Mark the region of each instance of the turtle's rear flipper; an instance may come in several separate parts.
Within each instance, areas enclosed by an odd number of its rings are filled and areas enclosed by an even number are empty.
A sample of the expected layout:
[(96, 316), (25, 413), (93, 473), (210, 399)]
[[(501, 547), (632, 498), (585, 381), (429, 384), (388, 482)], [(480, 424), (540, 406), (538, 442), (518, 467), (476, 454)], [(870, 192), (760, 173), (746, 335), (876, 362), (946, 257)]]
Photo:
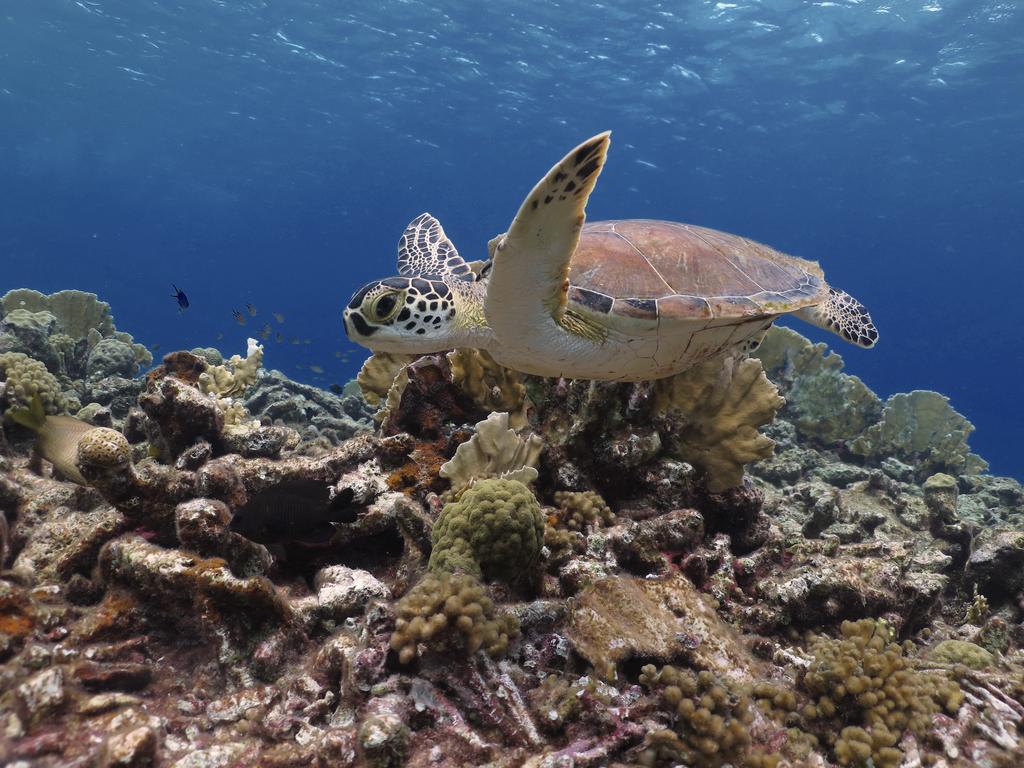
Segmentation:
[(864, 348), (871, 348), (876, 344), (879, 336), (878, 332), (867, 309), (851, 295), (830, 287), (828, 298), (823, 303), (799, 310), (796, 314), (803, 320), (840, 336), (849, 342)]

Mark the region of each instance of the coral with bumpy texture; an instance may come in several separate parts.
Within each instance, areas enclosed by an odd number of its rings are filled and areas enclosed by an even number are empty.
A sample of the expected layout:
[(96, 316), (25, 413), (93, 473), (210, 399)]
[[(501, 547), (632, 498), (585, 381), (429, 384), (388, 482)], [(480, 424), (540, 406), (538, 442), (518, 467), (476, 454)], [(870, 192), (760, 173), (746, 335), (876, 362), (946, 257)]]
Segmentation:
[(680, 422), (668, 438), (674, 454), (705, 472), (709, 490), (716, 492), (738, 485), (742, 481), (744, 464), (771, 456), (774, 442), (758, 432), (758, 428), (770, 422), (785, 402), (765, 376), (759, 360), (730, 358), (707, 361), (681, 374), (655, 382), (653, 392), (656, 412), (668, 417), (678, 416)]
[(506, 651), (509, 640), (518, 633), (518, 625), (513, 617), (496, 613), (494, 605), (483, 586), (470, 574), (428, 574), (396, 604), (397, 617), (395, 629), (390, 641), (391, 648), (398, 652), (400, 663), (410, 663), (417, 655), (417, 648), (420, 642), (437, 651), (455, 648), (471, 655), (481, 648), (491, 656), (499, 656)]
[(881, 421), (871, 427), (851, 444), (851, 451), (876, 463), (888, 457), (895, 457), (915, 467), (915, 475), (920, 482), (936, 472), (943, 472), (954, 476), (979, 474), (987, 468), (987, 463), (969, 450), (967, 440), (974, 428), (968, 420), (952, 408), (947, 397), (936, 392), (924, 390), (916, 390), (909, 393), (896, 394), (889, 398), (884, 407)]
[(57, 379), (47, 371), (44, 364), (22, 353), (13, 352), (0, 354), (0, 377), (6, 380), (5, 396), (9, 404), (29, 408), (34, 396), (38, 395), (45, 413), (54, 414), (62, 412), (67, 406)]
[(77, 466), (87, 480), (96, 475), (120, 472), (131, 463), (132, 451), (130, 444), (123, 434), (113, 429), (101, 427), (97, 427), (85, 433), (79, 441), (77, 449)]
[(528, 579), (534, 572), (539, 561), (544, 535), (544, 519), (536, 498), (522, 482), (504, 479), (491, 479), (477, 482), (464, 493), (459, 501), (445, 506), (432, 531), (433, 549), (428, 567), (435, 573), (460, 570), (471, 574), (513, 582)]
[(843, 766), (863, 766), (869, 763), (880, 768), (895, 768), (901, 764), (904, 755), (898, 745), (905, 730), (921, 736), (930, 728), (933, 716), (942, 712), (955, 715), (965, 697), (956, 683), (940, 674), (915, 670), (902, 647), (891, 640), (891, 629), (883, 622), (865, 619), (856, 622), (843, 621), (840, 639), (818, 638), (810, 647), (814, 657), (802, 680), (802, 687), (816, 698), (816, 702), (805, 706), (801, 712), (807, 722), (824, 721), (828, 726), (838, 720), (839, 725), (856, 721), (861, 724), (843, 727), (834, 743), (836, 761)]
[(553, 523), (555, 527), (572, 531), (585, 531), (589, 528), (611, 525), (614, 520), (615, 516), (611, 509), (600, 495), (594, 491), (574, 492), (560, 491), (555, 493), (554, 499), (559, 508)]
[(536, 465), (543, 447), (543, 441), (537, 436), (520, 437), (509, 425), (509, 414), (496, 412), (476, 424), (476, 432), (471, 439), (459, 445), (453, 458), (441, 466), (439, 475), (451, 481), (453, 490), (465, 487), (476, 479), (498, 477), (523, 483), (533, 482), (537, 477)]
[(661, 701), (673, 717), (675, 727), (648, 734), (645, 750), (640, 754), (640, 764), (647, 766), (682, 763), (710, 768), (726, 765), (742, 766), (746, 768), (775, 768), (781, 759), (779, 755), (768, 754), (758, 748), (751, 748), (750, 726), (754, 718), (754, 711), (749, 692), (705, 670), (695, 674), (689, 670), (666, 666), (659, 670), (652, 664), (642, 667), (640, 683), (659, 692)]

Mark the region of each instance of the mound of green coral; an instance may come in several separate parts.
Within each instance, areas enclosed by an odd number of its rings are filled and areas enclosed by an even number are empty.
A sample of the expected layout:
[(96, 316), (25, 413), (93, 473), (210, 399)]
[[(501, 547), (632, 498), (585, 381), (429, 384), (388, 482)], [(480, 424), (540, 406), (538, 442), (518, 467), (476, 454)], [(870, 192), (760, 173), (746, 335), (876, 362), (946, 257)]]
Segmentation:
[(544, 538), (544, 520), (538, 501), (527, 486), (516, 480), (495, 478), (475, 482), (458, 500), (445, 506), (432, 531), (433, 547), (429, 563), (430, 570), (435, 573), (461, 572), (488, 579), (497, 579), (512, 583), (519, 581), (536, 571)]

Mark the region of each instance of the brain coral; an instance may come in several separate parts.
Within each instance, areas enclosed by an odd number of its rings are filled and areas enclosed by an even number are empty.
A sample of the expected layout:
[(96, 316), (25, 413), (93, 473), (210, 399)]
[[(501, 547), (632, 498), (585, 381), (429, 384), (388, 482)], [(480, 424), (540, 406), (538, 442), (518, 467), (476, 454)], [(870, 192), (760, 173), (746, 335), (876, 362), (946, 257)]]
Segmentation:
[(433, 548), (429, 563), (430, 571), (437, 573), (461, 571), (477, 576), (515, 582), (533, 572), (539, 560), (544, 536), (544, 519), (537, 500), (527, 486), (518, 481), (498, 478), (478, 481), (463, 494), (460, 500), (445, 506), (432, 531)]

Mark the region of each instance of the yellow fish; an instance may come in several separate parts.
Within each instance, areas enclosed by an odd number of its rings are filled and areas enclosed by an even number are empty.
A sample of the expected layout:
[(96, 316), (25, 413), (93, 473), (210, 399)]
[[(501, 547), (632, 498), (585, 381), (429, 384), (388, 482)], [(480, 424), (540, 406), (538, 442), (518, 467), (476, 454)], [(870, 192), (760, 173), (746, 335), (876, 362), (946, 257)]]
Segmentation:
[(28, 408), (9, 409), (8, 414), (13, 421), (37, 433), (36, 451), (54, 466), (54, 469), (67, 479), (81, 485), (89, 485), (78, 469), (76, 463), (79, 442), (86, 433), (96, 429), (94, 425), (79, 419), (67, 416), (46, 415), (40, 397), (36, 394)]

